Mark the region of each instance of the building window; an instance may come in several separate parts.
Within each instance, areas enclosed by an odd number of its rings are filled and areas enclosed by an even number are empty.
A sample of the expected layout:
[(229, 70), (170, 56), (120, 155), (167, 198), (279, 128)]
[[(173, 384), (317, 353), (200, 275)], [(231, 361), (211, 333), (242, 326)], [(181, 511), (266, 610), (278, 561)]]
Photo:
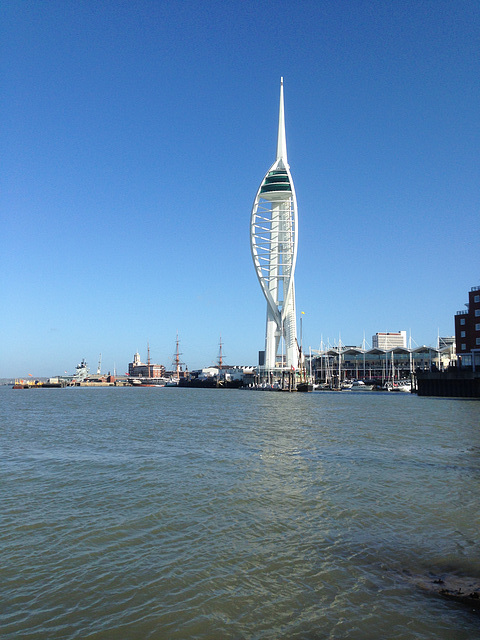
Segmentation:
[(465, 351), (466, 349), (466, 343), (461, 343), (461, 351)]
[(475, 330), (478, 331), (480, 330), (480, 323), (477, 323), (475, 326)]
[(460, 321), (460, 325), (465, 325), (465, 318), (461, 318)]
[(474, 298), (474, 302), (480, 302), (480, 295), (475, 295)]
[(476, 345), (480, 345), (480, 338), (476, 338)]
[(476, 309), (475, 311), (475, 315), (476, 317), (480, 317), (480, 309)]
[(466, 332), (465, 331), (461, 331), (461, 335), (460, 337), (464, 338), (466, 336)]

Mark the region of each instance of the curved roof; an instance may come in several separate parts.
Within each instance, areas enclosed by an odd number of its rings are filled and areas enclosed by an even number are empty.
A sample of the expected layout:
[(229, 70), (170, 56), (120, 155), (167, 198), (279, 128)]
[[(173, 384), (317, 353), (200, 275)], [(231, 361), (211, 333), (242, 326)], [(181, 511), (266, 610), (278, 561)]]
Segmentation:
[(434, 353), (438, 353), (437, 349), (433, 347), (428, 347), (424, 345), (423, 345), (412, 350), (412, 353), (424, 353), (429, 354)]
[(344, 356), (345, 355), (360, 355), (364, 353), (362, 349), (358, 347), (359, 348), (353, 347), (349, 347), (342, 352)]
[[(368, 350), (364, 350), (360, 347), (350, 347), (343, 349), (345, 350), (340, 349), (340, 353), (343, 355), (381, 355), (389, 353), (398, 354), (434, 354), (441, 353), (448, 350), (448, 347), (439, 350), (433, 347), (429, 347), (425, 346), (418, 347), (414, 349), (410, 349), (405, 347), (395, 347), (387, 350), (375, 347)], [(332, 347), (327, 350), (321, 351), (312, 351), (312, 355), (316, 356), (327, 355), (331, 355), (335, 356), (338, 355), (339, 351), (338, 347)]]

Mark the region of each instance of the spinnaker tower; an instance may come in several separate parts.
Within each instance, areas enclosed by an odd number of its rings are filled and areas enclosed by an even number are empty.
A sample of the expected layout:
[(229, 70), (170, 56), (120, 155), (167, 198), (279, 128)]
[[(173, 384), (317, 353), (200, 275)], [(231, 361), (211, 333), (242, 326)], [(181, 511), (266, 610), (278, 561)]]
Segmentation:
[(294, 276), (297, 253), (298, 235), (298, 219), (296, 195), (287, 156), (285, 125), (283, 79), (281, 77), (279, 115), (276, 158), (260, 185), (255, 198), (251, 214), (250, 235), (251, 252), (258, 279), (267, 302), (267, 310), (264, 360), (260, 367), (266, 375), (282, 370), (295, 371), (299, 364), (299, 356), (296, 329), (295, 292)]

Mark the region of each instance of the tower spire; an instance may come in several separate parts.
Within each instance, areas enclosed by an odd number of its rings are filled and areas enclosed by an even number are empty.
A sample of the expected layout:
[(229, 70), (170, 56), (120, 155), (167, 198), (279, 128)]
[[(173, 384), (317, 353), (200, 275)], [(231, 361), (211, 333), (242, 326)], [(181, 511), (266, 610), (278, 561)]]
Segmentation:
[(277, 147), (277, 151), (276, 160), (283, 159), (285, 166), (287, 166), (287, 153), (286, 142), (285, 125), (284, 102), (283, 77), (281, 77), (280, 95), (279, 116), (278, 130)]

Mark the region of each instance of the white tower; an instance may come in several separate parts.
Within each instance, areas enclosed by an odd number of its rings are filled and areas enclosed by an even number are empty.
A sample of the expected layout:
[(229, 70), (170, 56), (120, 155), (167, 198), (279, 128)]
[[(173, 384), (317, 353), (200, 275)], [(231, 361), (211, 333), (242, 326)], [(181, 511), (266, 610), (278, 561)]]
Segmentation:
[(265, 343), (265, 369), (270, 372), (277, 367), (277, 358), (282, 337), (284, 340), (284, 364), (289, 371), (298, 367), (298, 346), (296, 334), (296, 321), (294, 275), (297, 252), (297, 204), (294, 186), (287, 159), (285, 128), (283, 86), (283, 78), (281, 78), (279, 118), (276, 160), (266, 174), (257, 192), (251, 214), (250, 240), (252, 256), (258, 278), (267, 302), (266, 338)]

